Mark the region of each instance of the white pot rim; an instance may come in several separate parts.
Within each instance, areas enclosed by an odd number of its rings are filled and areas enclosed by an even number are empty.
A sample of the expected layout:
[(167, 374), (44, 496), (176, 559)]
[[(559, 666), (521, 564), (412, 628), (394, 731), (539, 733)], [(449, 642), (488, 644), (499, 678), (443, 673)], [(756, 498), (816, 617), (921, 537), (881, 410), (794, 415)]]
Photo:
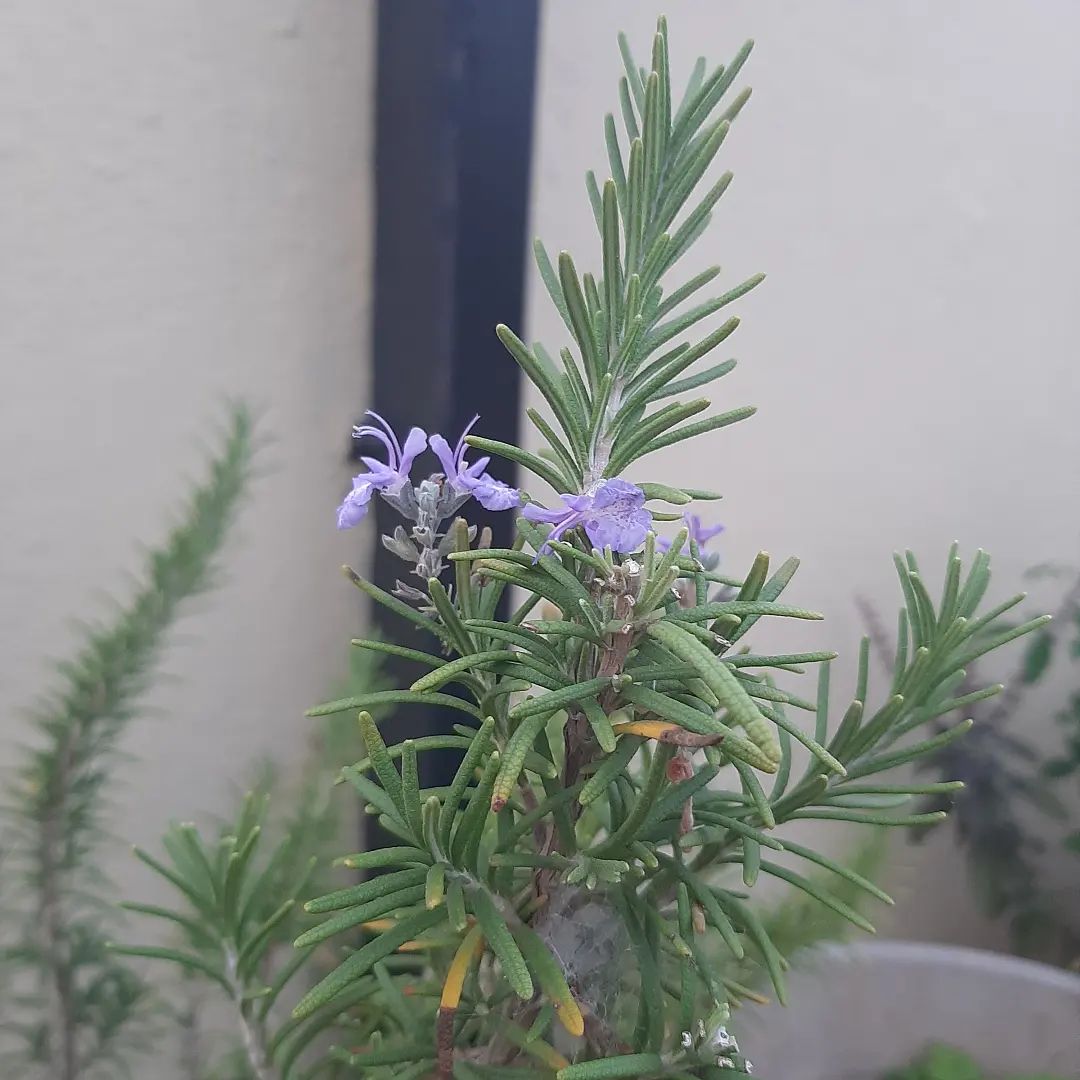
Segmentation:
[(790, 1008), (748, 1006), (739, 1012), (739, 1040), (750, 1049), (761, 1076), (774, 1080), (876, 1080), (922, 1053), (931, 1044), (944, 1043), (969, 1053), (997, 1075), (1042, 1072), (1080, 1079), (1080, 976), (1034, 961), (978, 949), (915, 941), (889, 940), (823, 945), (801, 953), (790, 972)]
[(1025, 981), (1031, 981), (1072, 994), (1080, 994), (1080, 975), (1041, 962), (989, 950), (927, 942), (888, 939), (877, 941), (862, 941), (840, 944), (831, 943), (818, 947), (814, 953), (839, 959), (858, 960), (880, 963), (941, 965), (999, 977), (1009, 975)]

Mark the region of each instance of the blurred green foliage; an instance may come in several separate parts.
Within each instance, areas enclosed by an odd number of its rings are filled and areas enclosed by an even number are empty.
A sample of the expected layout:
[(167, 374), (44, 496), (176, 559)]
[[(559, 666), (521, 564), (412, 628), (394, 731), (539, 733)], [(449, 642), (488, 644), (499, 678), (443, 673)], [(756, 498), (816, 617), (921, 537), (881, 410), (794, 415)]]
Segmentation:
[(1069, 1080), (1064, 1077), (1043, 1073), (1012, 1074), (1002, 1079), (999, 1074), (986, 1072), (970, 1055), (949, 1046), (936, 1045), (931, 1047), (914, 1063), (887, 1075), (886, 1080)]

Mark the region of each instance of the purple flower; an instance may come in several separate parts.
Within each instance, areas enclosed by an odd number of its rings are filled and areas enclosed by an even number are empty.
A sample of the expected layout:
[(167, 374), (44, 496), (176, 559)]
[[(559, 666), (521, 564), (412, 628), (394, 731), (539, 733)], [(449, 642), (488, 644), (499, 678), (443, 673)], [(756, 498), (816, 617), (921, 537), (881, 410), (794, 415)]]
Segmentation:
[[(692, 540), (698, 545), (699, 549), (703, 549), (711, 539), (724, 531), (725, 526), (721, 524), (710, 527), (704, 527), (699, 516), (695, 514), (684, 514), (684, 520), (689, 530), (688, 542)], [(657, 539), (657, 549), (666, 552), (670, 547), (671, 541), (667, 539)]]
[(467, 425), (452, 452), (445, 438), (440, 434), (431, 435), (430, 446), (441, 463), (447, 483), (455, 493), (462, 497), (474, 496), (486, 509), (495, 511), (509, 509), (520, 504), (520, 493), (509, 485), (492, 477), (485, 470), (491, 458), (486, 455), (470, 465), (465, 459), (465, 453), (468, 448), (465, 439), (480, 418), (477, 414)]
[(365, 517), (372, 494), (377, 490), (391, 496), (398, 496), (410, 482), (409, 475), (414, 459), (429, 445), (426, 433), (418, 427), (411, 427), (403, 448), (389, 424), (377, 413), (368, 409), (368, 415), (373, 417), (382, 428), (371, 425), (355, 426), (353, 432), (353, 438), (374, 437), (384, 444), (387, 452), (387, 463), (363, 455), (361, 459), (370, 471), (353, 478), (353, 487), (337, 510), (337, 528), (342, 529), (352, 528)]
[(610, 546), (613, 551), (623, 553), (635, 551), (640, 548), (652, 524), (651, 514), (644, 508), (645, 497), (641, 489), (622, 479), (615, 478), (600, 481), (581, 494), (561, 494), (566, 510), (546, 510), (530, 502), (522, 513), (529, 521), (548, 523), (554, 526), (541, 550), (552, 540), (558, 540), (569, 530), (581, 524), (594, 547), (601, 549)]

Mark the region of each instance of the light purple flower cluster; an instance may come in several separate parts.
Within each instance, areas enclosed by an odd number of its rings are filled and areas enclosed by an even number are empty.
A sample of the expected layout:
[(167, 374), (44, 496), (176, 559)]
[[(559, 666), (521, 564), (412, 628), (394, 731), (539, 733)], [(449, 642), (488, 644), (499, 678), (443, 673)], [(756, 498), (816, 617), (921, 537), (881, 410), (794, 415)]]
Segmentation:
[[(421, 551), (441, 552), (439, 524), (472, 497), (487, 509), (501, 512), (521, 505), (521, 492), (485, 472), (491, 458), (484, 456), (470, 464), (466, 458), (468, 435), (480, 417), (473, 417), (452, 449), (441, 433), (428, 436), (420, 427), (412, 427), (402, 444), (388, 423), (373, 410), (367, 413), (379, 424), (354, 427), (354, 438), (375, 437), (386, 448), (386, 463), (365, 455), (361, 459), (369, 470), (353, 478), (353, 487), (337, 510), (338, 529), (350, 529), (361, 522), (376, 491), (415, 524), (411, 537), (420, 547), (411, 545), (403, 532), (401, 537), (383, 539), (403, 556), (422, 558)], [(594, 547), (625, 554), (639, 550), (653, 524), (642, 489), (621, 478), (605, 478), (590, 485), (583, 493), (561, 493), (562, 508), (546, 509), (533, 502), (525, 506), (522, 514), (528, 521), (553, 525), (542, 549), (580, 525)], [(410, 475), (415, 459), (430, 447), (443, 469), (414, 487)], [(691, 534), (701, 546), (724, 527), (704, 528), (697, 516), (688, 516)], [(668, 541), (657, 541), (662, 550), (667, 550)], [(440, 561), (432, 554), (431, 567)]]
[(398, 495), (409, 482), (409, 474), (414, 460), (427, 446), (427, 434), (418, 427), (411, 427), (403, 448), (392, 429), (383, 418), (370, 409), (367, 415), (371, 416), (382, 426), (365, 425), (353, 427), (353, 437), (357, 439), (369, 436), (381, 441), (387, 450), (387, 463), (383, 463), (374, 458), (366, 456), (360, 457), (370, 472), (353, 477), (353, 487), (337, 510), (337, 525), (340, 530), (355, 527), (366, 516), (368, 503), (376, 490), (391, 495)]
[[(724, 532), (726, 526), (719, 524), (709, 527), (704, 526), (699, 516), (695, 514), (685, 514), (683, 519), (690, 532), (685, 547), (688, 552), (690, 540), (697, 545), (700, 560), (707, 570), (714, 570), (720, 561), (719, 553), (705, 551), (706, 546), (712, 538)], [(657, 548), (666, 553), (670, 549), (671, 541), (667, 539), (657, 539)]]
[(484, 456), (471, 465), (465, 459), (466, 446), (465, 437), (480, 418), (475, 416), (460, 437), (452, 453), (443, 435), (436, 434), (429, 437), (419, 426), (411, 428), (402, 446), (392, 428), (379, 414), (369, 410), (368, 414), (381, 426), (365, 425), (354, 427), (353, 438), (375, 437), (387, 450), (387, 463), (365, 456), (361, 458), (369, 471), (353, 477), (353, 487), (337, 510), (337, 525), (339, 529), (353, 528), (363, 520), (373, 494), (378, 491), (407, 517), (418, 519), (417, 499), (409, 476), (415, 459), (429, 446), (439, 459), (444, 471), (441, 483), (444, 493), (439, 505), (440, 517), (447, 517), (469, 498), (474, 497), (488, 510), (504, 510), (520, 505), (520, 493), (513, 487), (491, 477), (485, 470), (491, 458)]
[(514, 488), (490, 476), (485, 470), (491, 457), (485, 456), (469, 466), (464, 457), (467, 448), (465, 439), (480, 418), (477, 414), (463, 431), (452, 453), (443, 435), (435, 434), (430, 437), (429, 445), (442, 464), (447, 483), (460, 495), (475, 497), (487, 510), (498, 511), (510, 509), (520, 504), (520, 493)]
[[(685, 514), (683, 519), (689, 530), (687, 545), (691, 541), (697, 544), (699, 548), (703, 548), (711, 539), (724, 531), (725, 526), (721, 524), (709, 527), (704, 527), (699, 516), (694, 514)], [(661, 538), (657, 540), (657, 548), (665, 553), (670, 548), (671, 540)]]
[(565, 507), (560, 510), (547, 510), (533, 503), (524, 506), (523, 517), (534, 522), (554, 525), (541, 551), (550, 541), (559, 539), (571, 529), (582, 525), (592, 545), (601, 550), (609, 546), (614, 552), (625, 553), (636, 551), (641, 547), (652, 524), (651, 514), (644, 508), (645, 496), (641, 489), (623, 479), (613, 478), (599, 481), (580, 494), (560, 494)]

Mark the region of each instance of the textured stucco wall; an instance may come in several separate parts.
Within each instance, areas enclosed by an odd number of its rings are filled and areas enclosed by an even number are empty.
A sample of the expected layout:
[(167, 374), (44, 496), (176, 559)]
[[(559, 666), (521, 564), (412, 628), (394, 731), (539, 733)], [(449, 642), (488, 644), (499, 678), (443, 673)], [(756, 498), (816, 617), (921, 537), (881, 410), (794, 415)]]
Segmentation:
[[(805, 560), (790, 595), (829, 612), (826, 624), (777, 627), (770, 643), (841, 648), (847, 660), (833, 686), (850, 686), (850, 659), (862, 629), (852, 596), (859, 590), (892, 619), (899, 597), (890, 558), (895, 546), (911, 546), (938, 574), (951, 540), (968, 553), (981, 544), (995, 556), (996, 598), (1017, 591), (1022, 570), (1035, 561), (1072, 558), (1080, 526), (1080, 430), (1074, 420), (1080, 388), (1073, 331), (1080, 215), (1074, 193), (1080, 184), (1080, 79), (1071, 49), (1080, 25), (1080, 7), (1065, 0), (870, 4), (854, 0), (819, 0), (811, 4), (681, 0), (666, 6), (679, 91), (697, 54), (724, 62), (748, 36), (758, 44), (742, 79), (757, 89), (713, 167), (734, 169), (735, 180), (716, 213), (712, 234), (685, 260), (685, 275), (721, 262), (725, 288), (762, 269), (767, 282), (734, 308), (745, 323), (715, 359), (739, 356), (740, 367), (715, 387), (718, 410), (754, 402), (762, 409), (751, 421), (641, 462), (632, 478), (680, 481), (725, 492), (717, 513), (730, 527), (723, 546), (728, 567), (746, 566), (759, 548)], [(607, 176), (601, 115), (617, 105), (617, 29), (626, 29), (641, 59), (646, 57), (658, 7), (646, 2), (547, 0), (544, 18), (532, 229), (552, 251), (569, 248), (582, 269), (599, 270), (599, 245), (581, 177), (590, 166)], [(939, 842), (897, 854), (893, 885), (902, 902), (894, 932), (977, 943), (994, 940), (994, 933), (971, 915), (959, 861)], [(533, 273), (527, 328), (531, 338), (562, 345), (566, 332)], [(1046, 712), (1023, 720), (1044, 745), (1056, 737)]]
[[(243, 396), (260, 411), (265, 448), (259, 478), (227, 552), (223, 588), (196, 601), (162, 667), (174, 678), (151, 693), (152, 714), (133, 728), (124, 748), (134, 754), (116, 798), (121, 838), (153, 846), (168, 818), (199, 818), (231, 807), (234, 789), (257, 754), (299, 755), (308, 730), (302, 709), (325, 694), (342, 672), (359, 605), (336, 569), (364, 541), (333, 531), (333, 508), (347, 480), (346, 432), (364, 398), (369, 287), (374, 5), (356, 0), (179, 0), (93, 4), (12, 0), (0, 7), (0, 486), (4, 493), (0, 545), (0, 744), (5, 753), (22, 734), (18, 710), (47, 686), (47, 657), (63, 655), (74, 638), (69, 620), (101, 613), (101, 593), (124, 596), (140, 547), (159, 541), (188, 479), (197, 476), (225, 396)], [(151, 899), (157, 884), (120, 848), (107, 863), (128, 893)]]

